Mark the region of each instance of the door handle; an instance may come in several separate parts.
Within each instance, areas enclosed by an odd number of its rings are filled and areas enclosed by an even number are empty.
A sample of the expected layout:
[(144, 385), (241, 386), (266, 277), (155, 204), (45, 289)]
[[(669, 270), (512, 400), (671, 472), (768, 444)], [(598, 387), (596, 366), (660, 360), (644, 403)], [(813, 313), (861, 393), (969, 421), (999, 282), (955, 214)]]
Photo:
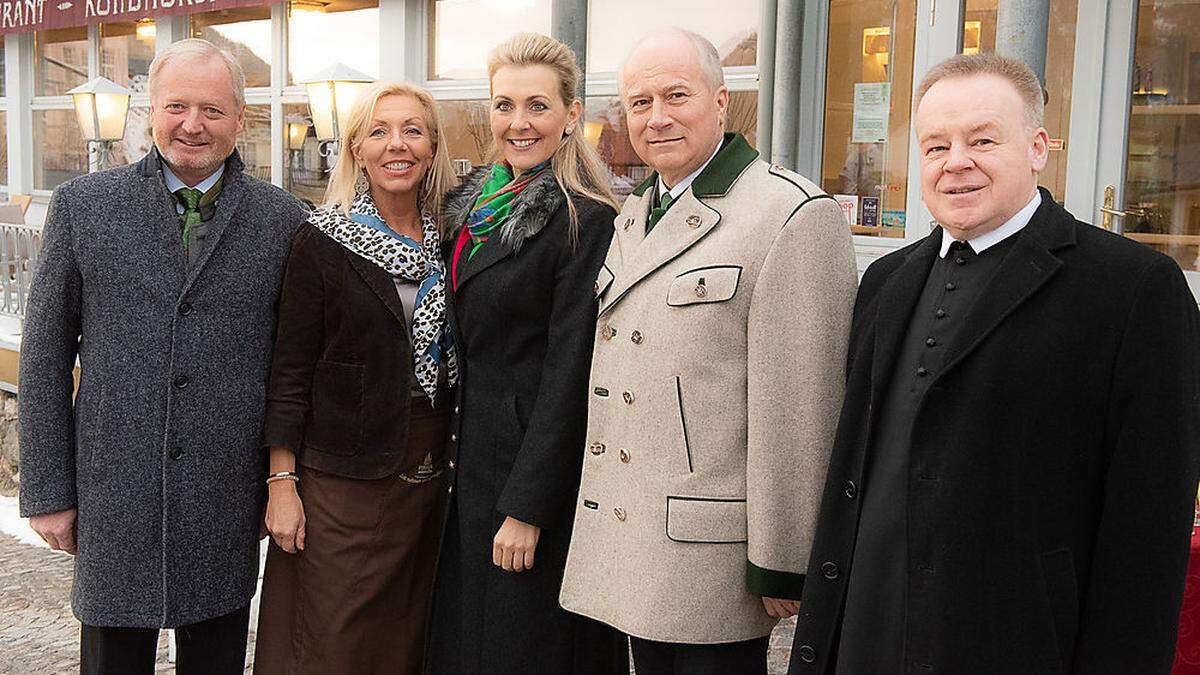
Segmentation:
[(1106, 185), (1104, 191), (1104, 197), (1103, 204), (1099, 209), (1102, 215), (1102, 227), (1107, 230), (1112, 231), (1112, 219), (1115, 217), (1124, 217), (1128, 216), (1143, 217), (1147, 215), (1147, 210), (1139, 208), (1128, 208), (1121, 210), (1115, 208), (1115, 186), (1111, 185)]

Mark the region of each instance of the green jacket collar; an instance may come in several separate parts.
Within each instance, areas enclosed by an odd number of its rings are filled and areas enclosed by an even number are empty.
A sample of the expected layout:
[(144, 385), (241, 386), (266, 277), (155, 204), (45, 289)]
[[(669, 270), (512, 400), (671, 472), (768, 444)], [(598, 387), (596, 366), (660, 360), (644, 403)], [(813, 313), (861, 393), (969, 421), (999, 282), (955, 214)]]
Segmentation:
[[(706, 168), (693, 182), (691, 188), (695, 197), (707, 197), (720, 196), (726, 194), (733, 183), (746, 167), (758, 157), (759, 153), (749, 145), (741, 134), (726, 131), (721, 149)], [(635, 196), (642, 197), (647, 190), (656, 184), (658, 173), (654, 172), (632, 191)]]

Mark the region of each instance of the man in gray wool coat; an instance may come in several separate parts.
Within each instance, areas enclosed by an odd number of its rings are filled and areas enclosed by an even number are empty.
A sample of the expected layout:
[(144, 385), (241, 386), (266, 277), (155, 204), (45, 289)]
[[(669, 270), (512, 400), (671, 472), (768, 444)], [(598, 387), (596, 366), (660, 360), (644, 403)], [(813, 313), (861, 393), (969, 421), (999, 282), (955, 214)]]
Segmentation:
[[(20, 375), (21, 473), (20, 512), (52, 548), (76, 554), (72, 606), (81, 624), (81, 673), (151, 672), (160, 627), (177, 628), (179, 672), (242, 673), (250, 603), (255, 590), (264, 456), (258, 445), (274, 328), (277, 292), (292, 232), (304, 220), (302, 205), (285, 192), (245, 174), (233, 144), (244, 123), (244, 75), (234, 58), (205, 41), (192, 39), (176, 43), (155, 58), (149, 76), (154, 147), (139, 163), (70, 180), (54, 191), (44, 230), (42, 260), (32, 288), (23, 338)], [(78, 393), (72, 400), (75, 357), (81, 366)]]

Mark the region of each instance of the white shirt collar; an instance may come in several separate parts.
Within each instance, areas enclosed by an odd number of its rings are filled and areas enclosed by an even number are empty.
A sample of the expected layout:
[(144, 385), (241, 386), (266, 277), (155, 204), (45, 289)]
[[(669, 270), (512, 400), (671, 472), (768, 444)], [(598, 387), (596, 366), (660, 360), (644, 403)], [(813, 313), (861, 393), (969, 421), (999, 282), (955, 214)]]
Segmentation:
[(166, 185), (169, 192), (174, 193), (179, 189), (186, 187), (193, 187), (203, 193), (212, 188), (221, 177), (225, 168), (223, 164), (212, 174), (194, 186), (188, 186), (179, 178), (171, 170), (164, 160), (161, 164)]
[(658, 194), (661, 196), (669, 192), (673, 200), (678, 199), (691, 185), (698, 176), (707, 167), (720, 151), (724, 144), (724, 139), (719, 143), (709, 159), (693, 172), (680, 181), (668, 191), (662, 179), (660, 173), (657, 182)]
[[(1040, 191), (1035, 189), (1034, 195), (1028, 204), (1007, 221), (999, 227), (972, 239), (967, 242), (973, 251), (978, 254), (1016, 234), (1028, 224), (1041, 203)], [(942, 233), (941, 246), (939, 256), (944, 258), (955, 239), (943, 228)]]

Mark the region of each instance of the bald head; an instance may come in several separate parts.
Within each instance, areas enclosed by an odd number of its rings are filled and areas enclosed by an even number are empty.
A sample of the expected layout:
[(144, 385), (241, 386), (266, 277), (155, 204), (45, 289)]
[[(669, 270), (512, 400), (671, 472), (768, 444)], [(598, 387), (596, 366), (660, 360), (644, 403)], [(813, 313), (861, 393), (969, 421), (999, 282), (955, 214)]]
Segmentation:
[(647, 62), (654, 63), (654, 59), (664, 57), (674, 60), (682, 59), (694, 63), (701, 73), (704, 80), (713, 91), (724, 85), (723, 71), (719, 54), (713, 44), (699, 34), (679, 28), (669, 27), (652, 32), (639, 40), (633, 48), (618, 72), (619, 89), (623, 92), (627, 72), (632, 64), (636, 67)]

